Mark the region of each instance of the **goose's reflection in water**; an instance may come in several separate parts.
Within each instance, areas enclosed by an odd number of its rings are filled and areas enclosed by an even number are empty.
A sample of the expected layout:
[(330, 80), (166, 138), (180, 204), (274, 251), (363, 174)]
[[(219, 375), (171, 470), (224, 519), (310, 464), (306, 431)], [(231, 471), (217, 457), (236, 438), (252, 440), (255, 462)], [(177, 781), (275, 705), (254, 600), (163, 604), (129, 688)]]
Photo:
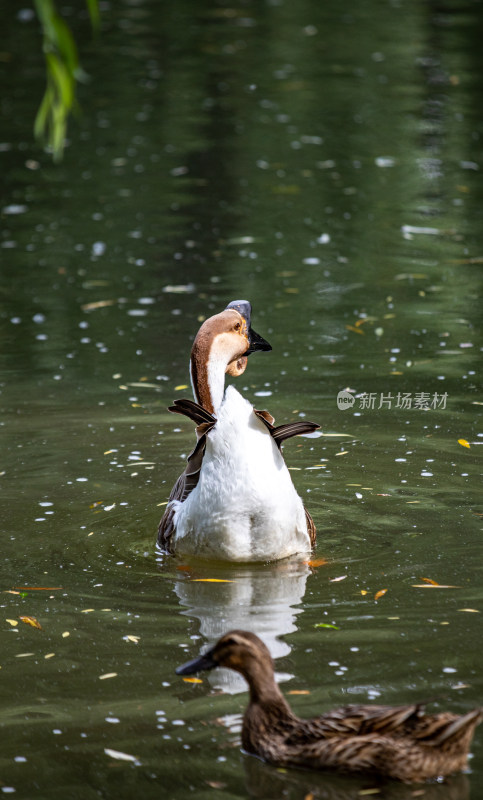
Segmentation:
[[(187, 565), (188, 572), (175, 585), (175, 590), (182, 606), (186, 608), (182, 614), (199, 620), (199, 632), (206, 640), (208, 647), (229, 630), (237, 628), (254, 632), (261, 637), (268, 647), (274, 660), (287, 655), (292, 651), (288, 643), (277, 639), (296, 630), (295, 618), (302, 611), (298, 606), (303, 599), (310, 568), (301, 558), (293, 558), (269, 565), (212, 565), (202, 568), (197, 564)], [(212, 686), (232, 694), (247, 690), (247, 684), (239, 674), (230, 670), (218, 669), (206, 676)], [(284, 681), (294, 676), (287, 673), (276, 673), (277, 681)]]
[(424, 800), (470, 800), (470, 784), (467, 776), (463, 774), (452, 775), (442, 783), (402, 784), (395, 781), (384, 781), (376, 776), (353, 777), (333, 774), (329, 772), (320, 772), (291, 769), (287, 769), (282, 772), (276, 768), (252, 756), (242, 756), (245, 775), (245, 785), (249, 797), (267, 800), (278, 800), (282, 797), (286, 800), (305, 800), (309, 797), (315, 800), (360, 800), (365, 796), (387, 800), (413, 800), (417, 798)]

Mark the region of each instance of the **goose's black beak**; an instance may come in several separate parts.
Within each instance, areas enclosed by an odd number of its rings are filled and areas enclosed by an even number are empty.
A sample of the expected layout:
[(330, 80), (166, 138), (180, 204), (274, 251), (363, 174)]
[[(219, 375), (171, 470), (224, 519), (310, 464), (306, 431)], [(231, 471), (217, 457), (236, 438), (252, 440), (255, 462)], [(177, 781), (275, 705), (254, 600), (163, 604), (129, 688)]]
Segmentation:
[(211, 650), (206, 653), (176, 668), (176, 675), (191, 675), (197, 672), (202, 671), (210, 670), (218, 666), (212, 657), (212, 652)]
[(249, 355), (254, 352), (259, 351), (271, 351), (272, 349), (271, 345), (261, 336), (257, 333), (250, 326), (248, 335), (249, 339), (249, 348), (245, 354), (245, 355)]
[(261, 351), (268, 351), (273, 350), (271, 346), (264, 338), (254, 331), (251, 325), (251, 305), (249, 301), (243, 300), (236, 300), (229, 303), (226, 308), (236, 310), (245, 320), (247, 325), (249, 345), (248, 349), (244, 355), (247, 356), (254, 352)]

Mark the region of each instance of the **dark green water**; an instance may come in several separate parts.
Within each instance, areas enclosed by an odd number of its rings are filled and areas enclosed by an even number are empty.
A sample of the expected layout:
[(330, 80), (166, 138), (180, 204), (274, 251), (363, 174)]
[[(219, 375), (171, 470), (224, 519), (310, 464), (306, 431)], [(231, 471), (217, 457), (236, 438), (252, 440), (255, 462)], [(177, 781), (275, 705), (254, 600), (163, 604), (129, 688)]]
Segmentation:
[[(189, 0), (165, 4), (142, 1), (104, 4), (102, 37), (93, 46), (81, 4), (66, 8), (91, 82), (79, 90), (83, 114), (69, 129), (70, 142), (60, 167), (32, 143), (32, 124), (44, 81), (36, 22), (3, 2), (2, 74), (0, 308), (0, 470), (2, 545), (0, 638), (1, 715), (0, 790), (33, 799), (148, 798), (355, 798), (374, 787), (382, 798), (478, 799), (483, 781), (483, 732), (476, 732), (470, 773), (440, 786), (409, 787), (274, 769), (240, 753), (237, 725), (247, 698), (234, 674), (212, 674), (200, 684), (184, 683), (174, 669), (231, 626), (249, 627), (271, 643), (284, 690), (310, 692), (289, 698), (302, 717), (351, 701), (401, 703), (437, 698), (433, 706), (462, 712), (482, 703), (482, 447), (481, 322), (483, 115), (482, 2), (248, 2), (227, 6)], [(240, 296), (252, 300), (255, 329), (270, 340), (274, 352), (253, 356), (237, 387), (282, 423), (303, 414), (322, 423), (323, 437), (292, 440), (284, 450), (296, 484), (320, 531), (315, 557), (329, 563), (313, 568), (299, 561), (243, 567), (162, 559), (155, 551), (155, 533), (163, 505), (195, 439), (191, 424), (165, 411), (174, 398), (188, 393), (188, 355), (199, 321)], [(339, 411), (336, 394), (349, 386), (357, 397), (351, 409)], [(414, 408), (422, 393), (438, 407)], [(21, 616), (36, 617), (41, 631), (19, 620)], [(197, 578), (223, 578), (231, 583), (198, 583)], [(420, 587), (426, 578), (452, 588)], [(373, 408), (363, 408), (362, 393), (372, 394)], [(129, 762), (113, 757), (109, 750), (130, 755)]]

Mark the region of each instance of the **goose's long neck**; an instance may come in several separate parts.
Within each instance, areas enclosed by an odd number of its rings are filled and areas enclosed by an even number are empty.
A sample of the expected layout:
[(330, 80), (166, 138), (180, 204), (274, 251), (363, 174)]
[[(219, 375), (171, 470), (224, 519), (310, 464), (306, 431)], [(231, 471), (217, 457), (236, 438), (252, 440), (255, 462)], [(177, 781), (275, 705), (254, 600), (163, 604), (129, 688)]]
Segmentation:
[(222, 402), (224, 394), (225, 380), (226, 362), (212, 356), (207, 358), (204, 354), (193, 348), (190, 361), (190, 373), (193, 392), (195, 398), (197, 402), (212, 414), (216, 414)]

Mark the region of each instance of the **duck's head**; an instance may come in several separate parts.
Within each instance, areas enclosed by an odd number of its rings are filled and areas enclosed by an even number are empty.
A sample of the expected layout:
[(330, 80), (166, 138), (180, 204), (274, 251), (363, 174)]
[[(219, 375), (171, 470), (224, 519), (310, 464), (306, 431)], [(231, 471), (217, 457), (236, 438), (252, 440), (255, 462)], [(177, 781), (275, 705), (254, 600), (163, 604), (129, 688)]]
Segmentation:
[(261, 665), (268, 671), (273, 672), (273, 662), (269, 650), (258, 636), (250, 632), (239, 630), (234, 630), (223, 635), (212, 648), (202, 655), (176, 669), (176, 674), (184, 676), (193, 674), (200, 671), (209, 670), (218, 667), (226, 667), (234, 670), (249, 678), (255, 674)]

